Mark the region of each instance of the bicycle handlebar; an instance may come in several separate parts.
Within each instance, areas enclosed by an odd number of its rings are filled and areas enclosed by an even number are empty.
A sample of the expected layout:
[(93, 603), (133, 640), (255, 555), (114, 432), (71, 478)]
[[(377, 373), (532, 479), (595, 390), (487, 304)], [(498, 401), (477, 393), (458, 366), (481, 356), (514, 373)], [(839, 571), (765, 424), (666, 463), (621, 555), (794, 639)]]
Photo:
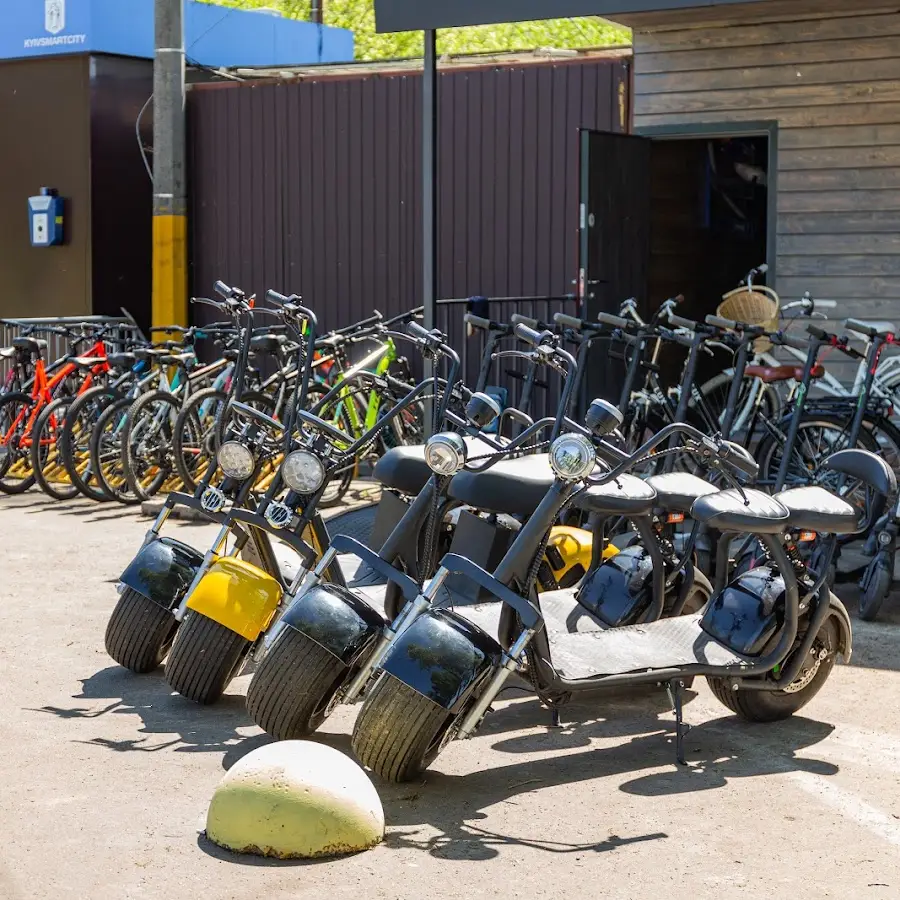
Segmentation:
[(597, 314), (597, 323), (604, 324), (617, 328), (624, 330), (628, 328), (631, 323), (627, 319), (614, 315), (602, 312)]

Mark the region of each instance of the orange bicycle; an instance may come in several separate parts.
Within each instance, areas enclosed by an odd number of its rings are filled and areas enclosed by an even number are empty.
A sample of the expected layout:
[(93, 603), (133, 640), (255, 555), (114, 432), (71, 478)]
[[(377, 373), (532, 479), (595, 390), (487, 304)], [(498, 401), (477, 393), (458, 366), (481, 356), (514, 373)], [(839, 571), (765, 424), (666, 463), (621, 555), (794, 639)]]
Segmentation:
[[(109, 371), (103, 335), (108, 329), (92, 330), (85, 328), (77, 335), (67, 328), (45, 327), (31, 331), (64, 334), (70, 338), (70, 350), (61, 364), (54, 364), (50, 375), (42, 357), (47, 342), (30, 336), (21, 336), (13, 339), (13, 348), (31, 357), (34, 373), (29, 392), (11, 392), (0, 397), (0, 492), (11, 494), (24, 493), (35, 483), (37, 470), (42, 476), (42, 487), (56, 469), (56, 439), (64, 424), (65, 410), (72, 399), (89, 389)], [(95, 341), (84, 356), (75, 355), (77, 348), (89, 340)], [(68, 495), (63, 489), (51, 496)]]

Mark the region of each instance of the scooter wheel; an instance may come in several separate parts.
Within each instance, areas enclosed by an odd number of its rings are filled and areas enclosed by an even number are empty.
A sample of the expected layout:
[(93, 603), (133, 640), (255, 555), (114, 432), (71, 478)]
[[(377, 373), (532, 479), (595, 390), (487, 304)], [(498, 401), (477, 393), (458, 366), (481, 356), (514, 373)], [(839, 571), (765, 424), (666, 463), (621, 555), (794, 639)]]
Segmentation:
[(795, 681), (785, 689), (780, 691), (732, 690), (727, 679), (707, 677), (707, 681), (712, 692), (720, 702), (740, 717), (748, 721), (759, 722), (771, 722), (788, 718), (812, 700), (830, 675), (835, 663), (838, 641), (837, 627), (833, 618), (828, 618), (820, 629), (813, 643), (809, 657)]
[(166, 663), (165, 676), (171, 688), (186, 698), (208, 706), (219, 699), (238, 672), (244, 659), (252, 644), (247, 639), (228, 628), (196, 611), (190, 611), (181, 625)]
[(108, 623), (105, 636), (105, 644), (108, 654), (118, 663), (136, 673), (141, 674), (153, 671), (160, 665), (171, 647), (178, 624), (171, 611), (130, 588), (126, 588), (120, 597)]
[(299, 739), (315, 731), (329, 715), (329, 705), (347, 676), (348, 667), (337, 657), (304, 634), (291, 627), (284, 627), (256, 670), (247, 693), (247, 709), (256, 724), (277, 740)]
[(890, 591), (893, 581), (893, 575), (888, 564), (878, 562), (875, 566), (875, 570), (868, 577), (863, 579), (865, 586), (860, 592), (858, 610), (860, 618), (865, 621), (875, 621), (883, 603)]
[(445, 709), (388, 673), (383, 672), (371, 691), (355, 724), (351, 745), (353, 751), (362, 764), (386, 781), (397, 782), (409, 781), (422, 773), (438, 755), (454, 716)]

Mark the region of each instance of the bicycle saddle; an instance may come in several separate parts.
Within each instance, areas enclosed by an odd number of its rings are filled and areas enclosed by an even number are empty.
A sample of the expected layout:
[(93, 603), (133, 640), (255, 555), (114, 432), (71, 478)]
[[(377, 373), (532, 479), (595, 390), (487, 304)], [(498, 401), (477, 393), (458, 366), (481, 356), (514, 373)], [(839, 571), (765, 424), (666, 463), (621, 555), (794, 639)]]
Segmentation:
[(628, 474), (624, 474), (606, 484), (590, 486), (577, 495), (575, 505), (585, 511), (604, 514), (637, 516), (649, 514), (658, 503), (657, 493), (649, 482)]
[(29, 351), (36, 354), (41, 350), (47, 348), (47, 341), (42, 339), (38, 339), (27, 337), (15, 337), (12, 342), (12, 346), (17, 349)]
[(69, 361), (80, 368), (92, 368), (108, 361), (105, 357), (74, 357)]
[(11, 358), (15, 355), (17, 351), (17, 347), (8, 347), (6, 348), (0, 348), (0, 358)]
[(858, 511), (849, 503), (820, 486), (803, 486), (783, 491), (775, 495), (775, 499), (787, 509), (790, 515), (789, 525), (796, 528), (832, 534), (853, 534), (858, 530), (860, 522)]
[(453, 499), (486, 511), (531, 516), (554, 482), (554, 476), (546, 454), (537, 454), (509, 460), (502, 460), (491, 467), (482, 471), (463, 470), (454, 476), (448, 488), (448, 495)]
[(170, 353), (159, 356), (158, 360), (161, 364), (170, 365), (182, 365), (194, 362), (196, 358), (193, 352), (190, 351), (182, 353)]
[(261, 334), (251, 338), (250, 346), (252, 351), (259, 353), (277, 353), (279, 350), (288, 340), (286, 335), (266, 334)]
[(222, 354), (223, 359), (232, 362), (237, 361), (239, 355), (238, 350), (234, 349), (225, 349)]
[(107, 354), (107, 361), (112, 367), (119, 368), (124, 368), (129, 367), (134, 364), (136, 357), (134, 353), (130, 352), (120, 352), (116, 353)]
[(719, 491), (717, 487), (690, 473), (684, 472), (673, 472), (652, 476), (646, 479), (646, 483), (654, 489), (657, 495), (657, 506), (668, 511), (689, 513), (695, 501), (700, 498)]
[[(374, 468), (373, 475), (383, 486), (408, 494), (415, 495), (423, 488), (432, 473), (424, 459), (424, 445), (405, 445), (390, 449), (379, 459)], [(469, 456), (475, 456), (491, 452), (493, 448), (477, 438), (467, 437), (463, 439), (467, 444)]]
[(739, 490), (735, 488), (709, 494), (696, 500), (691, 509), (691, 517), (721, 531), (753, 534), (780, 533), (789, 522), (790, 512), (777, 500), (769, 495), (753, 489)]
[[(803, 376), (803, 367), (789, 365), (773, 366), (749, 365), (744, 372), (744, 378), (758, 378), (765, 383), (769, 384), (791, 380), (800, 381)], [(812, 378), (817, 379), (824, 376), (825, 370), (823, 366), (816, 364), (811, 371)]]
[(147, 361), (157, 359), (168, 354), (167, 350), (159, 348), (148, 348), (136, 348), (134, 352), (136, 359)]

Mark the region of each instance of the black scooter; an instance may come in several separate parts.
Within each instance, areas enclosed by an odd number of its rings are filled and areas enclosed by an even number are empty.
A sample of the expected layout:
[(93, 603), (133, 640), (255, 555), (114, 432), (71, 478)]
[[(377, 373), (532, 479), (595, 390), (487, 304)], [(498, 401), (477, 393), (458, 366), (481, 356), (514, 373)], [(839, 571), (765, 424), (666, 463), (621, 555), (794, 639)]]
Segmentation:
[[(418, 618), (394, 644), (357, 720), (351, 745), (359, 759), (386, 780), (403, 781), (419, 775), (451, 741), (473, 734), (510, 675), (525, 664), (541, 700), (557, 706), (574, 693), (610, 686), (663, 683), (671, 692), (676, 720), (676, 757), (683, 763), (682, 693), (685, 679), (703, 674), (719, 700), (744, 719), (770, 721), (790, 716), (808, 702), (826, 681), (838, 653), (848, 660), (851, 650), (851, 625), (845, 609), (820, 578), (814, 580), (787, 535), (794, 528), (807, 528), (832, 535), (854, 533), (867, 526), (866, 514), (821, 488), (806, 487), (772, 496), (739, 485), (695, 500), (691, 513), (695, 520), (725, 533), (754, 533), (767, 550), (766, 563), (727, 582), (728, 541), (720, 545), (716, 594), (702, 613), (623, 628), (573, 633), (551, 630), (542, 602), (533, 589), (532, 569), (547, 529), (563, 507), (577, 499), (590, 507), (594, 493), (643, 461), (654, 448), (681, 434), (687, 450), (721, 472), (756, 477), (757, 465), (742, 447), (706, 436), (687, 424), (668, 425), (631, 456), (619, 453), (620, 462), (598, 478), (559, 443), (572, 438), (563, 435), (550, 450), (556, 477), (540, 506), (492, 574), (457, 555), (448, 554), (422, 593), (432, 596), (451, 574), (461, 575), (484, 587), (504, 603), (497, 639), (449, 610), (431, 610)], [(866, 484), (879, 495), (891, 495), (897, 486), (892, 470), (880, 459), (867, 451), (849, 450), (832, 455), (829, 468)], [(615, 409), (609, 405), (605, 421), (594, 421), (595, 431), (612, 431), (619, 421)], [(604, 455), (617, 452), (611, 444), (604, 445)], [(505, 490), (517, 490), (511, 480)]]

